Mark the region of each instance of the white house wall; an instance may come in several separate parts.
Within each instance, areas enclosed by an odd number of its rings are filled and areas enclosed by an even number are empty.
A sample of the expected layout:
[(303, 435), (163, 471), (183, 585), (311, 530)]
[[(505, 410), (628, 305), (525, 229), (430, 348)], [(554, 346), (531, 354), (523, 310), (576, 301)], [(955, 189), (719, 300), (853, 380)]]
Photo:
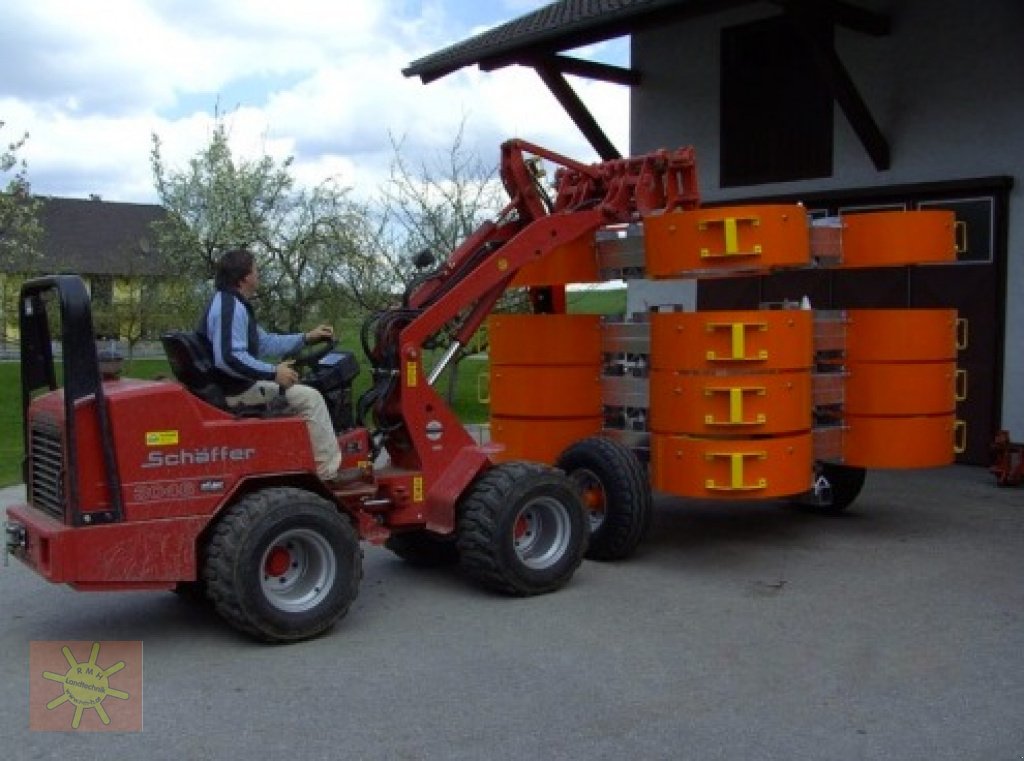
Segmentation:
[(720, 28), (778, 14), (769, 3), (634, 35), (632, 43), (632, 65), (643, 73), (643, 84), (633, 89), (631, 104), (631, 153), (694, 144), (703, 199), (718, 201), (735, 198), (1007, 175), (1014, 178), (1009, 214), (1006, 333), (1004, 346), (1003, 423), (1017, 439), (1024, 438), (1024, 279), (1024, 3), (1020, 0), (899, 0), (891, 4), (892, 34), (879, 38), (837, 28), (836, 48), (891, 147), (891, 169), (879, 173), (837, 106), (833, 178), (730, 188), (719, 187), (719, 94)]

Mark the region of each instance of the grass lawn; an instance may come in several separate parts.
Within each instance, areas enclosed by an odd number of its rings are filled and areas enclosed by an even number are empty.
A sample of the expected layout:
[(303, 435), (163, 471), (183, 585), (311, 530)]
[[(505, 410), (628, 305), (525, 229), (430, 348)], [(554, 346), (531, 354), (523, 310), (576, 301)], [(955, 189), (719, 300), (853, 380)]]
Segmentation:
[(22, 435), (21, 422), (21, 392), (19, 367), (18, 362), (0, 362), (0, 487), (21, 482)]
[(567, 308), (570, 313), (579, 313), (609, 315), (620, 315), (625, 313), (626, 307), (626, 288), (615, 288), (600, 290), (576, 290), (567, 292)]

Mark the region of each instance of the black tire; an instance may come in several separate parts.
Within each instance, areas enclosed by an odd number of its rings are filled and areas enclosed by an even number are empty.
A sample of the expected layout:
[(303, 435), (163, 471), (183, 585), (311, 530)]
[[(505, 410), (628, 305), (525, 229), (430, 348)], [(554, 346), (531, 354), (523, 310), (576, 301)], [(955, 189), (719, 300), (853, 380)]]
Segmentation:
[(491, 467), (470, 486), (460, 502), (458, 511), (457, 544), (462, 568), (475, 581), (488, 589), (516, 596), (530, 596), (554, 591), (568, 582), (582, 561), (588, 540), (585, 512), (578, 492), (566, 476), (554, 468), (528, 462), (508, 462)]
[(454, 565), (460, 560), (455, 535), (446, 536), (427, 531), (418, 530), (391, 535), (385, 542), (385, 547), (406, 562), (419, 567), (437, 567)]
[(644, 468), (630, 448), (616, 441), (600, 437), (592, 437), (578, 441), (567, 449), (557, 461), (556, 467), (562, 469), (580, 490), (588, 517), (591, 534), (586, 558), (608, 561), (626, 558), (634, 552), (649, 529), (653, 513), (651, 492)]
[(807, 511), (828, 515), (838, 515), (845, 511), (858, 497), (866, 481), (866, 469), (834, 463), (820, 462), (817, 466), (815, 474), (815, 487), (812, 491), (793, 500), (794, 504)]
[(244, 496), (221, 517), (206, 548), (203, 576), (209, 596), (219, 614), (234, 628), (267, 642), (301, 641), (324, 632), (345, 614), (357, 594), (362, 571), (362, 553), (355, 530), (347, 518), (341, 515), (332, 503), (315, 494), (296, 488), (277, 487), (264, 489)]

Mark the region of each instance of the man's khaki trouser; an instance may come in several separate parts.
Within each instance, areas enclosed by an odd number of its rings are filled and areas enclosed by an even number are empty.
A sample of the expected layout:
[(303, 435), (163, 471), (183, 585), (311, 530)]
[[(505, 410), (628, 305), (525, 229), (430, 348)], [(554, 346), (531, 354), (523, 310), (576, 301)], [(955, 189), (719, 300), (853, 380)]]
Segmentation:
[[(308, 427), (318, 474), (323, 480), (335, 477), (341, 462), (341, 454), (326, 405), (320, 393), (311, 387), (300, 384), (295, 384), (286, 390), (285, 395), (289, 412), (304, 418)], [(279, 385), (271, 381), (257, 381), (254, 385), (241, 394), (226, 397), (229, 404), (257, 405), (266, 403), (279, 394)]]

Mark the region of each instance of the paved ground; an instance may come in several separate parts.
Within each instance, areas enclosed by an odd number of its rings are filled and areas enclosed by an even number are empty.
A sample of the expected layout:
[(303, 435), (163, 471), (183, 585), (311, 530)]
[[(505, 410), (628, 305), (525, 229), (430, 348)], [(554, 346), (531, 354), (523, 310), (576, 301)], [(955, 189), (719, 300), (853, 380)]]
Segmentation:
[[(853, 513), (841, 518), (821, 518), (770, 505), (727, 506), (660, 500), (653, 535), (636, 559), (618, 565), (585, 563), (571, 585), (557, 594), (523, 601), (500, 598), (469, 587), (456, 572), (425, 572), (408, 567), (383, 550), (367, 548), (362, 592), (348, 617), (329, 635), (305, 644), (277, 647), (258, 646), (229, 632), (214, 615), (165, 593), (79, 593), (45, 584), (18, 564), (0, 570), (3, 624), (0, 630), (0, 730), (6, 758), (151, 759), (297, 758), (368, 759), (899, 759), (1015, 761), (1024, 757), (1024, 489), (999, 490), (984, 469), (958, 467), (919, 473), (873, 473)], [(145, 730), (140, 734), (31, 733), (28, 728), (28, 647), (31, 640), (143, 640), (145, 651)]]

